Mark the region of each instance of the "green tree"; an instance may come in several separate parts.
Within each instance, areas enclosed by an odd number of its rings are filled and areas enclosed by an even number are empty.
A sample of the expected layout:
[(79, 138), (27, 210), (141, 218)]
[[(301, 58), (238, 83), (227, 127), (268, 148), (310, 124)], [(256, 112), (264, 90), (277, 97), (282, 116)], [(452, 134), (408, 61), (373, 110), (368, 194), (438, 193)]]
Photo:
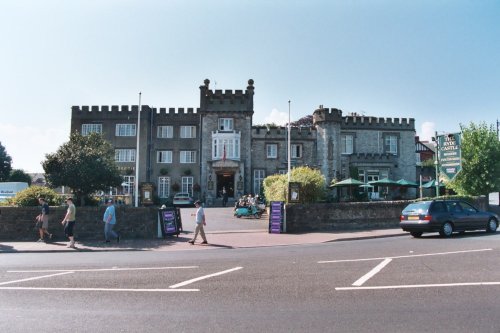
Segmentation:
[(76, 132), (70, 135), (70, 141), (62, 145), (55, 154), (46, 154), (46, 160), (42, 163), (45, 173), (47, 182), (53, 187), (66, 186), (70, 187), (83, 206), (84, 200), (97, 191), (104, 191), (112, 187), (120, 186), (123, 181), (118, 169), (114, 160), (114, 151), (112, 145), (104, 139), (100, 134), (92, 133), (87, 136), (83, 136)]
[(32, 181), (32, 180), (31, 176), (20, 169), (15, 169), (11, 171), (9, 179), (10, 182), (25, 182), (29, 184), (27, 185), (31, 185)]
[[(308, 168), (310, 167), (298, 167), (291, 170), (290, 181), (293, 182), (297, 182), (301, 184), (300, 195), (299, 197), (302, 203), (313, 203), (324, 197), (325, 191), (325, 179), (319, 170)], [(273, 175), (265, 178), (263, 183), (264, 189), (264, 194), (267, 201), (287, 201), (287, 195), (288, 175)]]
[(500, 190), (500, 143), (497, 136), (496, 130), (491, 126), (488, 127), (484, 122), (477, 125), (471, 122), (469, 126), (461, 125), (462, 136), (461, 145), (462, 169), (457, 175), (453, 181), (447, 184), (460, 195), (487, 195), (491, 192), (495, 192)]
[(0, 181), (8, 181), (12, 167), (11, 165), (12, 161), (11, 157), (7, 154), (5, 147), (0, 143)]
[(308, 115), (304, 117), (303, 117), (296, 121), (292, 122), (291, 123), (292, 127), (300, 127), (298, 126), (305, 127), (312, 127), (313, 125), (313, 115)]

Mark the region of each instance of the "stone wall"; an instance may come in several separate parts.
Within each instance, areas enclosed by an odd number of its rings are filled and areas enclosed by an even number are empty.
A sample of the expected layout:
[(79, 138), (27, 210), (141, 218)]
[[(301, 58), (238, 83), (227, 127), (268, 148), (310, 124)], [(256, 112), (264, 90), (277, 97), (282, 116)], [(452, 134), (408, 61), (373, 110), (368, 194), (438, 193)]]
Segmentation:
[[(152, 239), (157, 237), (157, 220), (158, 208), (153, 208), (143, 207), (137, 208), (136, 207), (116, 207), (117, 219), (117, 223), (115, 230), (119, 232), (123, 238), (130, 239)], [(35, 217), (39, 214), (40, 208), (36, 207), (0, 207), (0, 240), (7, 241), (30, 240), (34, 240), (38, 239), (38, 231), (34, 229), (35, 225)], [(103, 233), (104, 227), (102, 219), (106, 207), (77, 207), (76, 223), (74, 231), (76, 239), (104, 239)], [(66, 239), (61, 223), (66, 211), (66, 207), (50, 207), (49, 232), (53, 233), (55, 240), (62, 240)]]
[[(292, 204), (286, 206), (287, 228), (288, 233), (306, 232), (315, 231), (335, 231), (363, 229), (364, 230), (386, 228), (399, 228), (399, 218), (402, 211), (409, 201), (381, 201), (377, 202), (362, 202), (340, 203), (322, 203), (302, 205), (303, 204)], [(476, 200), (474, 205), (481, 210), (491, 210), (488, 205), (487, 199), (483, 197)]]

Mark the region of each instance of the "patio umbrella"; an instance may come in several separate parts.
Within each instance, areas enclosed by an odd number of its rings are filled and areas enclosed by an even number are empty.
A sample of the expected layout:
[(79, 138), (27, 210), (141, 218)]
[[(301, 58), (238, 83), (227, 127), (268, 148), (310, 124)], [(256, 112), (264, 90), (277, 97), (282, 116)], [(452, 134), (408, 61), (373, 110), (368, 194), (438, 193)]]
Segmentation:
[(368, 182), (368, 184), (373, 185), (397, 186), (400, 185), (397, 181), (392, 180), (388, 178), (384, 178), (382, 179)]
[(400, 185), (398, 186), (407, 187), (420, 187), (418, 186), (420, 185), (415, 182), (410, 181), (403, 179), (401, 179), (396, 182)]
[[(436, 187), (436, 183), (435, 179), (432, 180), (422, 185), (422, 188), (434, 188)], [(444, 185), (441, 181), (439, 184), (439, 187), (444, 187)]]
[(348, 187), (349, 189), (349, 196), (352, 196), (352, 188), (362, 186), (367, 184), (358, 180), (352, 178), (348, 178), (346, 179), (341, 181), (334, 184), (330, 185), (330, 187)]

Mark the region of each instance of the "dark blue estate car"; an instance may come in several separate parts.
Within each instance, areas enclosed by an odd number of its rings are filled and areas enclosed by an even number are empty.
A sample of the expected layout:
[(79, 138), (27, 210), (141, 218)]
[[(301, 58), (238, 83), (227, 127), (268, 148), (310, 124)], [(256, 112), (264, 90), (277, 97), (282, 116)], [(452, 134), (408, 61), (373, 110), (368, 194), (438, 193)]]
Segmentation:
[(425, 232), (437, 232), (444, 237), (450, 237), (454, 231), (478, 230), (481, 229), (491, 233), (495, 233), (499, 223), (499, 216), (490, 212), (480, 211), (470, 204), (466, 202), (458, 200), (434, 200), (411, 203), (402, 211), (400, 218), (400, 226), (404, 231), (408, 231), (414, 237), (419, 237)]

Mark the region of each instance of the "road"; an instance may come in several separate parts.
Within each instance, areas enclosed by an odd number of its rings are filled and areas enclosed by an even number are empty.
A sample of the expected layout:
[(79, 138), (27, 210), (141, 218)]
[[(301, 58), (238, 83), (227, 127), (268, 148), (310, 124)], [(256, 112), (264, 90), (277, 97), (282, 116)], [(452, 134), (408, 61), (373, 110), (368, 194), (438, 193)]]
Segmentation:
[(500, 332), (500, 233), (490, 235), (480, 232), (444, 239), (432, 234), (416, 240), (409, 236), (320, 244), (244, 249), (211, 249), (207, 251), (59, 253), (2, 254), (0, 259), (0, 332), (160, 332), (465, 332)]

